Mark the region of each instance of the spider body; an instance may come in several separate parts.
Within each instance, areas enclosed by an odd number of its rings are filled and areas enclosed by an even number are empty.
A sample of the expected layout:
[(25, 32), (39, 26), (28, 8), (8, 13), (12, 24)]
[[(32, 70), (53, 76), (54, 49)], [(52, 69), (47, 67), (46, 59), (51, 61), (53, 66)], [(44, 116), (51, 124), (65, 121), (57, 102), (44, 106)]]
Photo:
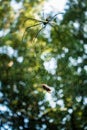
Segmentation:
[(43, 23), (44, 25), (49, 24), (50, 19), (50, 15), (49, 18), (48, 16), (44, 22), (43, 20)]
[(49, 22), (46, 18), (46, 21), (43, 21), (43, 25), (49, 24), (47, 23)]

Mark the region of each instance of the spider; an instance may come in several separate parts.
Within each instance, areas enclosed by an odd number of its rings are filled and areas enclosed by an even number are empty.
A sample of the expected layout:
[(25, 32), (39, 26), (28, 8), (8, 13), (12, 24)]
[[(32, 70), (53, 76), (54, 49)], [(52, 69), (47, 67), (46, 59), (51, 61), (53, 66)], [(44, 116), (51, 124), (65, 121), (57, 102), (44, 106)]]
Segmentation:
[(33, 18), (26, 18), (26, 21), (25, 19), (24, 23), (29, 20), (32, 21), (36, 22), (34, 23), (36, 24), (26, 27), (26, 28), (22, 37), (22, 43), (25, 35), (25, 32), (34, 27), (39, 25), (43, 25), (42, 26), (35, 35), (34, 40), (33, 38), (33, 42), (38, 36), (41, 31), (45, 29), (45, 28), (48, 24), (56, 30), (54, 31), (57, 31), (54, 25), (56, 23), (52, 21), (54, 20), (54, 19), (57, 15), (61, 14), (65, 14), (62, 12), (60, 12), (56, 14), (52, 17), (48, 17), (44, 20), (40, 20)]

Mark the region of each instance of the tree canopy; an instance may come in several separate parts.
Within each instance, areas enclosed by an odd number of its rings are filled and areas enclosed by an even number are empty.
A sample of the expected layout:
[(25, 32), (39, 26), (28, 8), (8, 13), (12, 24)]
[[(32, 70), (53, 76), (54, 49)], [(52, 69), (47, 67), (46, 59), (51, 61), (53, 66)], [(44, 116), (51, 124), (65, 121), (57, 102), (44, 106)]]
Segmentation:
[[(49, 13), (49, 23), (45, 13), (43, 17), (43, 10), (44, 0), (35, 0), (37, 1), (29, 0), (0, 0), (0, 130), (23, 130), (27, 129), (34, 130), (49, 130), (53, 129), (58, 130), (87, 130), (87, 85), (87, 23), (87, 0), (68, 0), (65, 7), (64, 12), (60, 14), (61, 20), (57, 14), (56, 18), (54, 11)], [(43, 88), (41, 84), (47, 84), (52, 89), (51, 93), (46, 92)], [(41, 25), (35, 27), (34, 25), (38, 24), (38, 19), (41, 19)], [(17, 3), (18, 7), (15, 6)], [(34, 27), (29, 28), (33, 25)], [(43, 30), (39, 30), (43, 28)]]

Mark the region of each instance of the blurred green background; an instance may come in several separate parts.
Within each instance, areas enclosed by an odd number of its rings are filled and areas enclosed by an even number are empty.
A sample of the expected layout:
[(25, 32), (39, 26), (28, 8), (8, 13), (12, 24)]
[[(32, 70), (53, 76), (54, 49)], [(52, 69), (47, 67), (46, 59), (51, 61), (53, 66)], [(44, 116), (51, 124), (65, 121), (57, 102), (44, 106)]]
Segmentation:
[[(43, 26), (36, 26), (30, 29), (24, 30), (28, 27), (36, 24), (36, 21), (31, 20), (25, 21), (27, 17), (28, 18), (34, 18), (44, 20), (48, 15), (52, 18), (55, 14), (54, 10), (50, 11), (44, 10), (49, 14), (44, 14), (43, 7), (45, 0), (14, 0), (16, 1), (8, 0), (0, 0), (0, 130), (28, 130), (26, 129), (35, 130), (87, 130), (87, 0), (67, 0), (64, 10), (64, 14), (63, 14), (57, 16), (52, 20), (53, 24), (53, 27), (48, 25), (46, 28), (39, 33), (38, 37), (35, 37), (37, 33)], [(48, 84), (52, 89), (52, 93), (50, 94), (43, 90), (41, 84), (43, 83)], [(19, 8), (15, 8), (15, 2)], [(24, 31), (25, 34), (23, 38)]]

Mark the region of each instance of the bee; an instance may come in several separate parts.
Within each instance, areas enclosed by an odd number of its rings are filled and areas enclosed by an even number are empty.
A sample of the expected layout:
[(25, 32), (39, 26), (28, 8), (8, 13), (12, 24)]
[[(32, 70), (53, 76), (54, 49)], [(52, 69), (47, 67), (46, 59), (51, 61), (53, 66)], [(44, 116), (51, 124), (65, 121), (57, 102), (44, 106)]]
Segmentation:
[(43, 89), (50, 93), (51, 92), (51, 88), (46, 84), (42, 84)]

